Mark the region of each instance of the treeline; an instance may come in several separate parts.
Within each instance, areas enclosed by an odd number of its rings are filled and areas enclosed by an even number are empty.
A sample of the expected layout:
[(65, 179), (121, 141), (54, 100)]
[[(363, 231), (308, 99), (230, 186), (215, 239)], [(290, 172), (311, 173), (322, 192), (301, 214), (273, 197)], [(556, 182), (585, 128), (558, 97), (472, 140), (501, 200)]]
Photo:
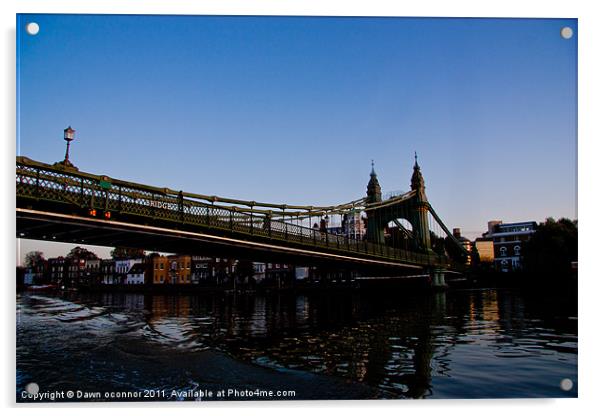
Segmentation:
[(576, 276), (576, 263), (578, 259), (578, 221), (564, 218), (557, 220), (549, 218), (544, 222), (539, 224), (538, 228), (529, 241), (523, 245), (522, 256), (523, 270), (535, 279), (550, 281), (557, 280), (564, 280)]

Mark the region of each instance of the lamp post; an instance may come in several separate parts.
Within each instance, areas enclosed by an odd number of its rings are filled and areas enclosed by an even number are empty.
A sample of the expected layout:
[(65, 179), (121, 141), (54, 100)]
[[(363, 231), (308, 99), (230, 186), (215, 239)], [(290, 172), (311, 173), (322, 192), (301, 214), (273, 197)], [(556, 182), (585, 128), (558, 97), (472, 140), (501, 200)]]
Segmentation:
[(70, 142), (74, 140), (74, 136), (75, 130), (70, 127), (72, 126), (70, 126), (64, 130), (64, 139), (67, 143), (66, 148), (65, 160), (65, 164), (71, 164), (69, 161), (69, 154)]
[(66, 151), (64, 159), (65, 160), (55, 163), (55, 166), (62, 168), (67, 168), (77, 170), (77, 168), (73, 165), (69, 159), (70, 144), (74, 139), (75, 130), (68, 126), (64, 131), (64, 139), (67, 143), (66, 144)]

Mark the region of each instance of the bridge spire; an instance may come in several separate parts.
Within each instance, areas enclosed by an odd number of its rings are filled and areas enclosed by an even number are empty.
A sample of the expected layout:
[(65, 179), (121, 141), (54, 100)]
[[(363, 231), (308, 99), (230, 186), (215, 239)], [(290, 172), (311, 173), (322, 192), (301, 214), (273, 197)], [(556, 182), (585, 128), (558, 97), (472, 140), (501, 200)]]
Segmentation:
[(425, 202), (426, 200), (426, 195), (424, 191), (425, 187), (424, 179), (422, 175), (420, 166), (418, 165), (417, 158), (417, 154), (415, 151), (415, 163), (413, 169), (413, 174), (411, 180), (411, 189), (417, 191), (417, 193), (421, 193)]
[(382, 193), (380, 185), (374, 167), (374, 159), (371, 163), (372, 166), (370, 175), (370, 179), (367, 188), (367, 202), (369, 203), (382, 201)]
[[(372, 242), (380, 244), (384, 244), (384, 228), (381, 223), (381, 219), (377, 214), (379, 210), (372, 210), (367, 212), (367, 239)], [(374, 167), (374, 160), (372, 160), (371, 165), (372, 166), (370, 175), (370, 179), (367, 188), (367, 193), (366, 204), (374, 203), (382, 201), (382, 194), (380, 185)]]
[(423, 250), (427, 252), (431, 250), (430, 234), (428, 218), (428, 214), (429, 204), (426, 196), (424, 179), (417, 161), (417, 154), (415, 151), (415, 163), (413, 169), (413, 174), (411, 180), (411, 189), (415, 191), (415, 195), (413, 199), (411, 217), (410, 221), (414, 229), (413, 231)]

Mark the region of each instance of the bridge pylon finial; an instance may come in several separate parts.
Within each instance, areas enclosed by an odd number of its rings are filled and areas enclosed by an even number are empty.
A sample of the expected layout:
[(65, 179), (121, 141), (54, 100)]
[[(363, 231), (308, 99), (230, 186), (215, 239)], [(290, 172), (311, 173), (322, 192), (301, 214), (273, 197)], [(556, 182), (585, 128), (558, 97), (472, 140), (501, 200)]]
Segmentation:
[(367, 196), (370, 202), (380, 202), (382, 199), (382, 194), (380, 185), (374, 167), (374, 160), (372, 159), (371, 163), (372, 167), (370, 175), (370, 179), (367, 188)]
[(411, 190), (419, 190), (422, 194), (422, 198), (426, 201), (426, 196), (424, 192), (425, 185), (423, 176), (421, 172), (421, 169), (417, 161), (417, 152), (415, 152), (415, 164), (413, 170), (413, 174), (411, 180)]

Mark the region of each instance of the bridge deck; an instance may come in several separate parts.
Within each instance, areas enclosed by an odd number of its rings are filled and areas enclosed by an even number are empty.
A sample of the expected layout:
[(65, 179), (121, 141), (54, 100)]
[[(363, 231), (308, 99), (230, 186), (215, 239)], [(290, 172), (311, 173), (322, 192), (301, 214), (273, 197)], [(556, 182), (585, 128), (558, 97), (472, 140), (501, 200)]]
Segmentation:
[[(73, 242), (82, 239), (85, 243), (111, 246), (127, 244), (118, 238), (123, 236), (129, 246), (147, 245), (143, 248), (172, 252), (186, 250), (185, 241), (198, 242), (197, 246), (210, 251), (230, 245), (230, 251), (250, 250), (256, 255), (266, 252), (334, 260), (403, 267), (443, 266), (447, 262), (443, 256), (409, 251), (329, 233), (275, 219), (270, 216), (241, 211), (236, 207), (225, 206), (183, 197), (183, 193), (174, 194), (165, 189), (146, 186), (82, 172), (62, 169), (24, 158), (17, 158), (16, 186), (17, 200), (17, 237)], [(96, 216), (90, 216), (90, 210), (95, 210)], [(161, 238), (172, 243), (166, 245)]]

